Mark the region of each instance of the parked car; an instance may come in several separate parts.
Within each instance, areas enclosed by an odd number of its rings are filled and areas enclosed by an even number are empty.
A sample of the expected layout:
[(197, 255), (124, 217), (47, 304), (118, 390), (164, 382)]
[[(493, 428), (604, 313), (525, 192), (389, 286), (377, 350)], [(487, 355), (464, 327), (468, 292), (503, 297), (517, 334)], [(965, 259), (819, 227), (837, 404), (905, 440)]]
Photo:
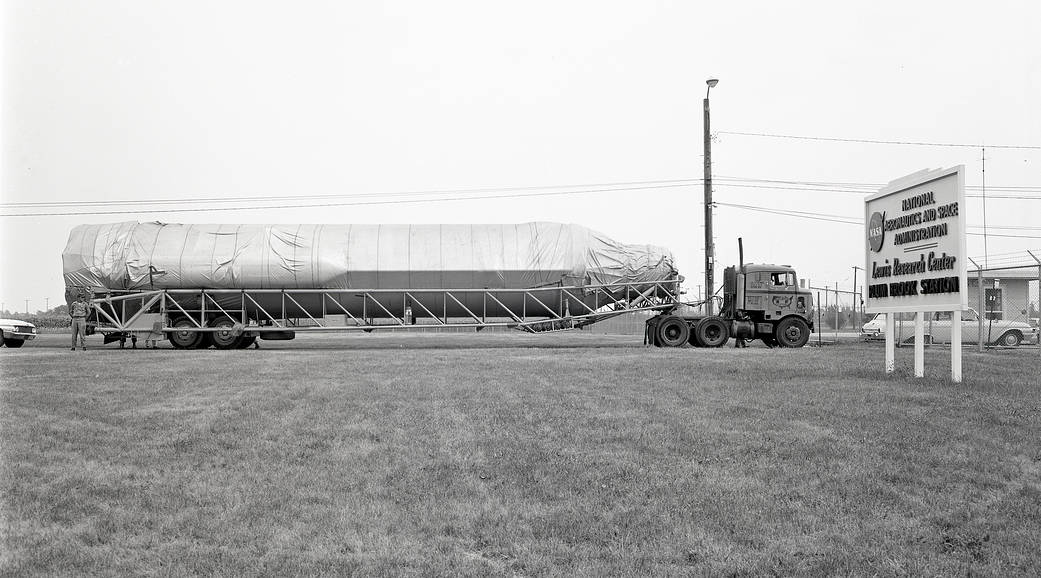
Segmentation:
[(19, 348), (27, 341), (36, 338), (37, 330), (34, 324), (28, 322), (15, 319), (0, 319), (0, 344), (4, 345), (10, 348)]
[[(985, 319), (983, 323), (983, 335), (985, 344), (1014, 347), (1022, 343), (1038, 343), (1038, 327), (1019, 321)], [(950, 311), (929, 313), (923, 324), (927, 343), (950, 343), (952, 330)], [(973, 308), (961, 312), (962, 343), (977, 343), (979, 334), (979, 316)], [(865, 340), (884, 339), (885, 323), (885, 314), (878, 314), (862, 327), (861, 335)], [(914, 318), (899, 319), (896, 329), (897, 338), (905, 342), (914, 342)]]

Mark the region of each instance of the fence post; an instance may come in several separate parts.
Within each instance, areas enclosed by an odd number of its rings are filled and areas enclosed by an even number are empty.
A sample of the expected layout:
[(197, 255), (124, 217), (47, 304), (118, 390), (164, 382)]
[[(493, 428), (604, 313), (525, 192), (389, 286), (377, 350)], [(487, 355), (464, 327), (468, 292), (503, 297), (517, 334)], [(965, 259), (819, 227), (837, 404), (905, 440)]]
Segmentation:
[(984, 280), (982, 268), (978, 268), (978, 283), (979, 287), (978, 304), (977, 316), (978, 318), (978, 352), (982, 353), (984, 349), (984, 340), (983, 335), (984, 325), (985, 291), (983, 285)]
[[(983, 320), (984, 300), (983, 275), (983, 271), (982, 267), (969, 257), (970, 262), (977, 267), (978, 305), (977, 312), (978, 318), (977, 349), (979, 353), (983, 353), (983, 328), (984, 324)], [(954, 323), (953, 314), (952, 316), (952, 327)]]
[(838, 336), (839, 314), (839, 297), (838, 282), (836, 282), (835, 285), (836, 298), (835, 299), (835, 323), (834, 321), (835, 338), (836, 344), (838, 341)]
[[(1038, 342), (1039, 350), (1041, 350), (1041, 260), (1033, 252), (1028, 250), (1028, 254), (1038, 263), (1038, 305), (1037, 310), (1039, 318), (1039, 325), (1038, 323), (1039, 333)], [(1027, 308), (1028, 314), (1027, 322), (1029, 325), (1029, 304)], [(1029, 294), (1027, 297), (1029, 303)]]
[(821, 313), (822, 311), (820, 305), (820, 293), (818, 289), (817, 296), (817, 322), (818, 328), (817, 332), (818, 338), (818, 347), (822, 346), (821, 345), (821, 335), (823, 328), (821, 318)]

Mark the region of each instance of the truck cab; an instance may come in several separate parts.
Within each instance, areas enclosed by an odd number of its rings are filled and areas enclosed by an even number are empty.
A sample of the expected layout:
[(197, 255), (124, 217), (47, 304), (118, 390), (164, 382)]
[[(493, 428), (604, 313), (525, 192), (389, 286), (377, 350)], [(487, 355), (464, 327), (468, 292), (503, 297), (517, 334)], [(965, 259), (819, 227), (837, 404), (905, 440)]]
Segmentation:
[(761, 264), (746, 264), (739, 267), (727, 267), (724, 271), (724, 301), (721, 314), (734, 320), (733, 333), (737, 336), (742, 335), (748, 338), (760, 338), (765, 344), (800, 347), (807, 342), (814, 326), (811, 313), (813, 304), (811, 291), (800, 288), (797, 273), (792, 267), (785, 265)]

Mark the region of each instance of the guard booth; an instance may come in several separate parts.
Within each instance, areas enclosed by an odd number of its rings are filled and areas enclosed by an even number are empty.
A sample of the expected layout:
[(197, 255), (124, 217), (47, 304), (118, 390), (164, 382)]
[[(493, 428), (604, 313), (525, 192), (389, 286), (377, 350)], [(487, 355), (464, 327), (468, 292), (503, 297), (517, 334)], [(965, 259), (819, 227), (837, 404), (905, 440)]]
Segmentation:
[[(1020, 321), (1025, 323), (1036, 324), (1041, 305), (1038, 301), (1039, 272), (1037, 266), (975, 270), (968, 271), (968, 304), (988, 320)], [(983, 292), (981, 305), (981, 287)]]

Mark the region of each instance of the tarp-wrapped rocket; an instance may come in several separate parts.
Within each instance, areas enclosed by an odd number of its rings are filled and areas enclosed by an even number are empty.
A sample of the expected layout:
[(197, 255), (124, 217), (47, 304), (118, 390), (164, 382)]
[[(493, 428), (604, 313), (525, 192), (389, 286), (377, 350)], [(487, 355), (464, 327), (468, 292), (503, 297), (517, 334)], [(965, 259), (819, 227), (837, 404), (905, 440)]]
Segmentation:
[(584, 286), (617, 282), (652, 283), (678, 279), (671, 252), (658, 246), (620, 243), (580, 225), (540, 222), (516, 224), (459, 225), (337, 225), (182, 224), (125, 222), (75, 226), (62, 257), (66, 287), (80, 287), (99, 292), (169, 289), (300, 289), (346, 290), (375, 289), (521, 289), (554, 286)]

